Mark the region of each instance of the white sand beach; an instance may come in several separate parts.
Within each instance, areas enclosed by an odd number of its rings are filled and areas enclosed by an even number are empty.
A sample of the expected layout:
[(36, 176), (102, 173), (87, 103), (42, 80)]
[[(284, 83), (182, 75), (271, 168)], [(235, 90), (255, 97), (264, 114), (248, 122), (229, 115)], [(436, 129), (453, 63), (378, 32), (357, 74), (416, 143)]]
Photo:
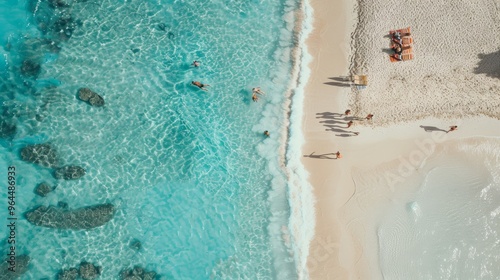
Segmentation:
[[(353, 110), (361, 115), (372, 113), (376, 116), (373, 124), (378, 125), (423, 118), (430, 116), (449, 117), (483, 115), (500, 118), (500, 35), (500, 3), (494, 0), (454, 1), (411, 1), (404, 3), (394, 0), (372, 0), (357, 3), (358, 19), (357, 27), (353, 35), (351, 71), (369, 75), (371, 85), (362, 92), (356, 92), (350, 95), (349, 103)], [(411, 27), (414, 40), (413, 49), (414, 59), (406, 62), (390, 63), (388, 57), (390, 40), (388, 30)]]
[[(314, 11), (314, 29), (307, 42), (313, 60), (310, 65), (311, 75), (305, 91), (303, 129), (305, 141), (303, 148), (303, 161), (316, 197), (316, 230), (310, 249), (308, 264), (310, 279), (382, 279), (379, 238), (376, 232), (387, 209), (415, 191), (411, 177), (449, 143), (459, 146), (486, 136), (494, 146), (500, 143), (500, 22), (498, 1), (431, 1), (413, 1), (403, 5), (393, 0), (356, 1), (350, 0), (338, 0), (331, 3), (311, 0)], [(389, 59), (389, 45), (388, 30), (411, 26), (414, 40), (414, 60), (391, 63)], [(354, 88), (340, 78), (350, 74), (366, 74), (369, 78), (368, 87), (362, 91)], [(444, 156), (452, 158), (461, 152), (460, 148), (447, 150)], [(346, 117), (342, 115), (346, 109), (352, 109), (353, 116)], [(375, 114), (372, 121), (362, 120), (369, 113)], [(457, 125), (459, 130), (447, 133), (450, 125)], [(334, 159), (337, 151), (341, 151), (342, 159)], [(353, 120), (354, 125), (347, 129), (348, 120)], [(392, 274), (402, 276), (398, 270)]]

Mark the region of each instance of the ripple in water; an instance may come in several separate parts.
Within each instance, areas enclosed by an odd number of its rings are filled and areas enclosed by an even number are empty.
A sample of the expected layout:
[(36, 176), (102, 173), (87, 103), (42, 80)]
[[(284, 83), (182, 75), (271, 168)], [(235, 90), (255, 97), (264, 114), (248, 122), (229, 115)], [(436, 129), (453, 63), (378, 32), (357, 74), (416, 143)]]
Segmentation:
[[(19, 171), (19, 189), (17, 205), (21, 211), (40, 205), (66, 204), (73, 209), (97, 203), (113, 203), (117, 210), (113, 219), (105, 225), (88, 231), (57, 230), (35, 227), (23, 220), (18, 235), (18, 253), (29, 254), (32, 260), (24, 279), (54, 278), (60, 270), (76, 266), (84, 260), (102, 266), (101, 279), (116, 279), (123, 269), (139, 265), (169, 279), (227, 279), (250, 278), (270, 279), (277, 275), (284, 279), (296, 278), (294, 264), (279, 234), (279, 227), (288, 223), (285, 175), (280, 168), (277, 154), (284, 117), (283, 106), (290, 73), (289, 49), (293, 46), (292, 32), (281, 32), (285, 25), (283, 14), (295, 5), (293, 1), (261, 1), (257, 3), (245, 1), (65, 1), (9, 0), (1, 3), (0, 31), (11, 32), (12, 21), (19, 24), (20, 33), (8, 38), (8, 47), (0, 51), (6, 62), (0, 65), (0, 101), (3, 113), (0, 125), (6, 140), (0, 139), (0, 177), (5, 178), (6, 165), (15, 164)], [(82, 166), (87, 172), (81, 179), (73, 181), (55, 180), (51, 170), (20, 161), (19, 152), (25, 145), (50, 142), (61, 157), (61, 164)], [(104, 97), (105, 106), (97, 108), (76, 99), (80, 87), (88, 87)], [(40, 198), (33, 193), (33, 187), (45, 181), (58, 187), (46, 197)], [(266, 95), (257, 104), (251, 101), (251, 88), (256, 86), (266, 89)], [(191, 86), (192, 79), (212, 85), (207, 93)], [(265, 129), (277, 132), (270, 139), (262, 136)], [(202, 61), (202, 67), (194, 68), (189, 65), (195, 59)], [(140, 239), (140, 249), (129, 244)], [(5, 220), (5, 211), (0, 211), (0, 218)], [(0, 200), (6, 201), (3, 191)], [(15, 16), (16, 20), (3, 20)]]
[(390, 209), (390, 214), (383, 218), (378, 231), (380, 264), (384, 279), (496, 279), (500, 273), (499, 263), (500, 259), (500, 219), (498, 218), (500, 198), (500, 178), (498, 172), (500, 168), (500, 144), (498, 140), (475, 139), (450, 144), (437, 154), (431, 157), (422, 170), (423, 179), (418, 192), (409, 195)]

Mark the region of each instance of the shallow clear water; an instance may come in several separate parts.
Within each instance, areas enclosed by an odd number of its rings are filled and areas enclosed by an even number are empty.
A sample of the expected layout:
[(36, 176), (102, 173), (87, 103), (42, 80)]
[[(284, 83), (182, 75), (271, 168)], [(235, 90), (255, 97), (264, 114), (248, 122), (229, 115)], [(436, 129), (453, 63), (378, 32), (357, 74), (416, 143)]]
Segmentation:
[[(283, 137), (285, 92), (290, 84), (293, 11), (297, 8), (295, 1), (69, 1), (70, 7), (53, 8), (45, 1), (10, 1), (0, 3), (2, 42), (2, 61), (0, 65), (3, 119), (16, 126), (16, 132), (1, 139), (0, 176), (7, 178), (7, 166), (14, 165), (17, 170), (17, 254), (30, 254), (31, 267), (22, 279), (54, 278), (59, 271), (86, 261), (102, 266), (102, 279), (116, 279), (121, 270), (136, 265), (155, 271), (165, 279), (272, 279), (292, 279), (296, 277), (294, 261), (282, 239), (288, 224), (289, 213), (285, 190), (286, 176), (280, 165), (279, 152)], [(22, 213), (39, 205), (56, 205), (62, 201), (75, 208), (101, 203), (113, 203), (117, 209), (115, 217), (104, 226), (86, 231), (58, 230), (33, 226), (22, 218)], [(51, 170), (22, 161), (19, 152), (26, 144), (52, 143), (61, 158), (60, 165), (76, 164), (86, 168), (87, 175), (74, 181), (55, 180)], [(107, 105), (101, 108), (93, 107), (77, 99), (77, 89), (87, 87), (102, 95)], [(37, 76), (21, 75), (21, 64), (27, 59), (42, 66)], [(44, 199), (34, 194), (34, 187), (44, 181), (58, 187)], [(257, 102), (252, 102), (250, 88), (259, 86), (267, 93)], [(211, 85), (206, 93), (190, 84), (193, 79)], [(142, 242), (142, 250), (136, 251), (129, 246), (134, 238)], [(201, 68), (189, 66), (193, 60), (201, 60)], [(6, 192), (1, 192), (2, 208), (6, 208)], [(272, 132), (269, 139), (262, 135), (264, 129)], [(0, 219), (6, 221), (6, 210), (1, 210)]]
[(418, 191), (409, 193), (392, 201), (387, 213), (380, 221), (377, 232), (379, 247), (380, 265), (384, 279), (498, 279), (500, 272), (498, 264), (500, 260), (500, 183), (500, 147), (499, 140), (479, 138), (445, 143), (441, 150), (432, 155), (418, 171), (417, 177), (401, 185), (416, 184)]

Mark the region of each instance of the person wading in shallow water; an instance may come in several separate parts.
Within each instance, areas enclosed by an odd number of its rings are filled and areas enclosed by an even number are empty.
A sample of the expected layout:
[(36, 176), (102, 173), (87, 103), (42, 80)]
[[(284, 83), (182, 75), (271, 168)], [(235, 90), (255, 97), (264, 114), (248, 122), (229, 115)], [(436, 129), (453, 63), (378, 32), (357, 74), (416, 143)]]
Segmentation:
[(266, 130), (265, 132), (264, 130), (264, 135), (268, 137), (270, 137), (270, 134), (268, 130)]
[(261, 87), (255, 87), (257, 88), (253, 88), (252, 91), (254, 93), (262, 95), (265, 94), (260, 88)]
[(210, 86), (207, 84), (202, 84), (201, 82), (197, 81), (192, 81), (192, 84), (198, 87), (203, 90), (207, 91), (206, 87)]
[(256, 102), (257, 102), (259, 98), (258, 97), (256, 93), (253, 93), (252, 98), (253, 101)]

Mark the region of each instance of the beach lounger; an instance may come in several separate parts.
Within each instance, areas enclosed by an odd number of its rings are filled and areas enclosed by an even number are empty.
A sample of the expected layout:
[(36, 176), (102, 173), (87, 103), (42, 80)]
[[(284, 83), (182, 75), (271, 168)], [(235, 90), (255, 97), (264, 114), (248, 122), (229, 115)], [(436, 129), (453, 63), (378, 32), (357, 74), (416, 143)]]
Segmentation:
[(402, 46), (411, 46), (409, 45), (413, 44), (413, 38), (410, 34), (410, 32), (411, 30), (409, 26), (408, 28), (396, 30), (392, 30), (388, 32), (392, 35), (391, 36), (396, 32), (399, 32), (400, 34), (400, 42), (399, 40), (392, 37), (392, 41), (396, 43), (401, 43)]
[(352, 77), (352, 81), (354, 85), (355, 86), (359, 89), (363, 89), (366, 88), (367, 84), (368, 84), (368, 80), (367, 75), (353, 75)]
[(413, 38), (411, 37), (404, 37), (400, 38), (402, 39), (402, 46), (408, 46), (412, 44), (413, 44)]
[(413, 44), (413, 37), (402, 37), (400, 41), (396, 39), (392, 39), (391, 42), (392, 44), (397, 43), (401, 43), (402, 46), (409, 46)]
[(404, 49), (402, 53), (402, 55), (408, 54), (412, 54), (413, 52), (414, 51), (410, 48), (411, 49)]
[(368, 80), (367, 75), (353, 75), (352, 78), (352, 82), (356, 85), (362, 85), (366, 86), (368, 82)]
[(394, 39), (393, 38), (391, 42), (393, 46), (395, 42), (397, 44), (401, 43), (401, 46), (404, 47), (412, 46), (413, 42), (413, 38), (411, 37), (404, 37), (400, 39), (402, 40), (400, 41)]
[(408, 53), (410, 54), (402, 54), (401, 56), (401, 60), (396, 59), (392, 54), (390, 57), (390, 61), (392, 62), (405, 61), (412, 60), (413, 58), (413, 53)]
[[(406, 46), (403, 46), (402, 49), (402, 54), (409, 54), (413, 52), (412, 46), (410, 45)], [(391, 49), (393, 49), (397, 46), (393, 44), (392, 46), (391, 44)]]

